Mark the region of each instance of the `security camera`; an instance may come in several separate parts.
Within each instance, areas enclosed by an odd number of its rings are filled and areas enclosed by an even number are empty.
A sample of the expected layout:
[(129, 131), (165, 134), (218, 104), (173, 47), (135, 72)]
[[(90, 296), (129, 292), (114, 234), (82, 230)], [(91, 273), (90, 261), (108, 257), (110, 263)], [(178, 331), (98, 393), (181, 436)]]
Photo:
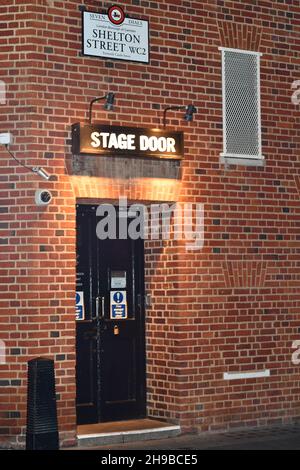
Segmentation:
[(35, 193), (35, 202), (37, 206), (44, 206), (49, 205), (52, 199), (52, 195), (50, 191), (46, 190), (37, 190)]

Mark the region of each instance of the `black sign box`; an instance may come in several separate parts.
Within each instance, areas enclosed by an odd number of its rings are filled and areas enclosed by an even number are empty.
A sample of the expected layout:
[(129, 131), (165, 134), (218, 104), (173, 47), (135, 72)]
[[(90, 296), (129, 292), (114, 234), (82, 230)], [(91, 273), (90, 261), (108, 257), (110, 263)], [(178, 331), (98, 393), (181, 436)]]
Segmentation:
[(77, 123), (72, 126), (72, 151), (73, 155), (92, 155), (115, 156), (120, 156), (132, 158), (155, 158), (175, 160), (182, 160), (184, 153), (184, 140), (182, 132), (178, 132), (166, 130), (143, 128), (112, 126), (97, 124), (90, 125), (81, 123)]

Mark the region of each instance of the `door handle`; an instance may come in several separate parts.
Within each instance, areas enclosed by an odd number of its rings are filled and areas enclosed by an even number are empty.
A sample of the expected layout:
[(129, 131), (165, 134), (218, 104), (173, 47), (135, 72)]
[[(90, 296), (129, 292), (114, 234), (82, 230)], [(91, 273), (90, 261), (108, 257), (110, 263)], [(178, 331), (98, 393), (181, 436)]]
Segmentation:
[[(101, 297), (97, 296), (95, 299), (95, 313), (96, 314), (92, 315), (92, 320), (96, 320), (100, 318), (103, 319), (104, 319), (105, 313), (105, 297)], [(101, 300), (101, 316), (100, 313), (100, 298)]]
[(95, 313), (96, 314), (92, 315), (92, 320), (97, 320), (99, 317), (99, 302), (100, 298), (98, 297), (96, 297), (95, 302)]
[(104, 319), (105, 315), (105, 297), (101, 297), (101, 318)]

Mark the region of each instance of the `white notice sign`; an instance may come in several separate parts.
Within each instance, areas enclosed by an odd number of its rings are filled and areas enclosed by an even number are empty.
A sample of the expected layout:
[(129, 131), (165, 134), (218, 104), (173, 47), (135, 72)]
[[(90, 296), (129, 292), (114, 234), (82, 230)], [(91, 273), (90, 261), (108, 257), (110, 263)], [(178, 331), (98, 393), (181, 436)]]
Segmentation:
[(137, 62), (149, 63), (149, 26), (148, 21), (131, 18), (126, 18), (122, 24), (116, 25), (109, 20), (108, 15), (84, 11), (83, 14), (83, 55)]

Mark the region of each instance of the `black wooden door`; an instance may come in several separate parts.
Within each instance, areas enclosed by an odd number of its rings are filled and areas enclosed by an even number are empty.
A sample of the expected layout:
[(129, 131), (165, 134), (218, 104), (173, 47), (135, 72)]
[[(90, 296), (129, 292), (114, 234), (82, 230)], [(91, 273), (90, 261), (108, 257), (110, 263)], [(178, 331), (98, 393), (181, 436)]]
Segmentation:
[(88, 424), (108, 421), (140, 418), (145, 416), (145, 337), (144, 314), (144, 256), (142, 240), (98, 240), (96, 233), (96, 225), (99, 219), (96, 215), (97, 206), (79, 205), (77, 209), (77, 311), (77, 424)]

